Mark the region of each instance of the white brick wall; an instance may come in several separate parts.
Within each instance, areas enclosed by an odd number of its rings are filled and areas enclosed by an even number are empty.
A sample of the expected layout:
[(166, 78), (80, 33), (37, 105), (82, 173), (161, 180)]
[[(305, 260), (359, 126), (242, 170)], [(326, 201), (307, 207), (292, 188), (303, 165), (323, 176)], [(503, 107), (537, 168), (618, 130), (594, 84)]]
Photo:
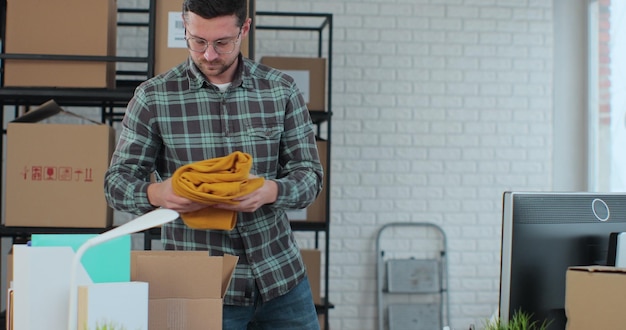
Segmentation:
[[(332, 170), (332, 194), (330, 299), (337, 307), (330, 312), (331, 329), (376, 329), (376, 265), (375, 242), (377, 232), (383, 224), (393, 221), (432, 222), (445, 229), (448, 240), (450, 306), (451, 326), (464, 330), (472, 323), (481, 326), (494, 311), (498, 302), (501, 205), (502, 192), (509, 189), (524, 190), (549, 189), (551, 185), (552, 109), (552, 10), (550, 1), (373, 1), (365, 3), (346, 1), (323, 2), (262, 0), (257, 2), (257, 10), (329, 12), (334, 14)], [(396, 234), (393, 245), (407, 246), (418, 254), (428, 247), (416, 245), (424, 238), (415, 237), (412, 244), (400, 241)], [(287, 54), (294, 46), (286, 46), (273, 52)]]
[[(552, 1), (522, 0), (397, 0), (357, 2), (348, 0), (323, 1), (257, 0), (256, 10), (330, 13), (334, 14), (332, 133), (330, 300), (337, 307), (329, 312), (332, 329), (375, 329), (377, 324), (375, 239), (380, 226), (392, 221), (431, 222), (444, 228), (448, 240), (449, 284), (451, 327), (466, 330), (472, 323), (480, 327), (494, 311), (498, 303), (501, 205), (502, 192), (506, 190), (547, 190), (552, 186), (552, 98), (553, 24)], [(293, 42), (284, 33), (258, 33), (257, 48), (258, 54), (299, 55), (308, 53), (316, 45), (307, 41)], [(419, 256), (434, 240), (415, 233), (400, 232), (390, 238), (390, 248), (408, 248)], [(310, 239), (304, 234), (299, 236), (303, 246), (312, 246)]]

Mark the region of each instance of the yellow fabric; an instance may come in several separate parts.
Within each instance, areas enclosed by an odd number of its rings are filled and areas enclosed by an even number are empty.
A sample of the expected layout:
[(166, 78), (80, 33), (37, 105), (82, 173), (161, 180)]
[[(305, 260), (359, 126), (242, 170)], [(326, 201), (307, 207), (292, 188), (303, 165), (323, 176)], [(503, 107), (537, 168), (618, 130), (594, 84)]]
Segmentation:
[(197, 229), (208, 229), (231, 230), (236, 226), (237, 212), (209, 207), (219, 203), (228, 204), (237, 204), (233, 199), (248, 194), (261, 187), (264, 182), (264, 178), (249, 178), (250, 171), (252, 164), (252, 157), (246, 153), (237, 151), (227, 156), (197, 162), (182, 166), (175, 171), (172, 178), (172, 186), (175, 194), (210, 206), (194, 212), (182, 213), (181, 217), (187, 226)]

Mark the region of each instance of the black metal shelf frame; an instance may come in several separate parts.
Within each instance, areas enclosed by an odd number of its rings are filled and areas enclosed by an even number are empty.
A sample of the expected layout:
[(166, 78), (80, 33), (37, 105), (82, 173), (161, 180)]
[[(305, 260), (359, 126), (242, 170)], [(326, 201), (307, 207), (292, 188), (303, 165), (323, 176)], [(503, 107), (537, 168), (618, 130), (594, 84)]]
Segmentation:
[[(300, 18), (313, 18), (322, 21), (317, 25), (310, 24), (302, 25), (288, 25), (274, 24), (270, 25), (256, 24), (255, 29), (260, 30), (293, 31), (304, 31), (317, 32), (317, 57), (324, 57), (324, 49), (325, 41), (327, 42), (326, 57), (327, 62), (326, 87), (326, 111), (311, 111), (311, 117), (317, 128), (318, 138), (321, 133), (321, 125), (326, 123), (327, 159), (330, 165), (331, 156), (332, 78), (333, 14), (327, 13), (278, 12), (256, 11), (256, 17), (273, 17), (292, 18), (296, 21)], [(329, 330), (329, 323), (328, 310), (335, 307), (329, 301), (329, 287), (330, 241), (329, 237), (330, 227), (330, 166), (327, 166), (324, 181), (326, 189), (326, 218), (303, 222), (291, 221), (292, 230), (303, 231), (310, 231), (315, 233), (315, 247), (319, 249), (320, 233), (324, 233), (324, 284), (323, 304), (317, 307), (318, 314), (324, 314), (324, 328)]]
[[(16, 118), (20, 110), (39, 105), (53, 98), (60, 106), (79, 106), (100, 108), (102, 122), (112, 124), (123, 119), (124, 112), (115, 109), (124, 108), (132, 97), (135, 89), (142, 79), (128, 79), (123, 77), (142, 77), (149, 78), (154, 75), (156, 0), (149, 0), (149, 8), (132, 9), (118, 8), (118, 15), (148, 17), (138, 21), (118, 20), (117, 29), (132, 27), (147, 28), (147, 56), (94, 56), (72, 55), (10, 54), (5, 53), (4, 42), (0, 48), (0, 62), (9, 59), (31, 60), (78, 61), (88, 61), (145, 64), (147, 70), (116, 70), (116, 86), (112, 88), (66, 88), (44, 87), (4, 87), (4, 67), (0, 63), (0, 107), (3, 114), (0, 118), (0, 126), (3, 130), (0, 142), (0, 154), (3, 154), (3, 142), (5, 130), (5, 111), (9, 111), (12, 106)], [(273, 12), (257, 11), (255, 16), (304, 17), (321, 18), (321, 25), (311, 26), (255, 25), (256, 30), (310, 31), (318, 33), (318, 41), (317, 57), (323, 57), (326, 50), (327, 67), (326, 86), (327, 107), (326, 111), (311, 111), (311, 118), (317, 129), (317, 136), (321, 135), (321, 126), (326, 124), (327, 158), (330, 164), (331, 155), (332, 47), (333, 14), (322, 13)], [(328, 311), (335, 307), (329, 301), (329, 270), (330, 260), (329, 256), (330, 192), (330, 166), (327, 166), (324, 183), (326, 190), (326, 219), (314, 219), (314, 221), (290, 221), (293, 230), (311, 232), (315, 234), (315, 248), (319, 248), (320, 233), (324, 233), (324, 257), (325, 262), (323, 303), (316, 306), (318, 313), (324, 315), (325, 329), (329, 328)], [(8, 227), (0, 224), (0, 237), (11, 237), (15, 239), (26, 239), (32, 233), (100, 233), (112, 228), (60, 228)], [(0, 0), (0, 40), (5, 40), (6, 0)], [(144, 248), (151, 249), (151, 239), (160, 237), (160, 228), (154, 228), (144, 232), (145, 241)], [(4, 179), (0, 175), (0, 187)], [(323, 49), (326, 41), (327, 48)]]
[[(102, 122), (106, 121), (106, 112), (115, 107), (125, 107), (132, 96), (135, 88), (141, 81), (133, 80), (127, 77), (143, 77), (148, 78), (154, 75), (154, 46), (156, 0), (149, 0), (149, 8), (131, 9), (117, 8), (118, 17), (122, 15), (137, 17), (144, 17), (138, 22), (118, 19), (117, 28), (138, 27), (148, 29), (146, 45), (147, 56), (140, 57), (120, 56), (47, 55), (33, 54), (6, 54), (5, 49), (5, 41), (0, 48), (0, 62), (9, 59), (31, 60), (76, 61), (88, 61), (145, 64), (146, 70), (116, 70), (116, 86), (112, 88), (84, 88), (24, 87), (4, 87), (4, 66), (0, 63), (0, 109), (3, 113), (0, 117), (0, 126), (2, 130), (0, 137), (0, 154), (4, 154), (5, 120), (5, 113), (13, 108), (13, 118), (17, 117), (21, 108), (27, 109), (32, 106), (37, 106), (51, 99), (63, 106), (75, 106), (96, 107), (101, 109)], [(0, 228), (0, 237), (10, 237), (15, 242), (26, 243), (32, 234), (82, 233), (93, 234), (98, 234), (113, 228), (78, 228), (44, 227), (7, 227), (2, 224)], [(5, 40), (6, 24), (6, 0), (0, 0), (0, 40)], [(2, 186), (4, 175), (0, 175), (0, 186)]]

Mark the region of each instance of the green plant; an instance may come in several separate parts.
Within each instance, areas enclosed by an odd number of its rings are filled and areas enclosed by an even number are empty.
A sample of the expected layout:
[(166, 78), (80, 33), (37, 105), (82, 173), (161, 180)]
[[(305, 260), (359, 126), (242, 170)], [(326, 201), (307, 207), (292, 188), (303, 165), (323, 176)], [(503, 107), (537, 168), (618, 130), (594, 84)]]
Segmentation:
[(549, 325), (550, 325), (551, 321), (545, 320), (541, 322), (532, 319), (533, 315), (529, 313), (524, 312), (520, 310), (516, 310), (512, 317), (506, 325), (499, 319), (485, 323), (484, 330), (547, 330)]
[(96, 325), (96, 330), (125, 330), (125, 327), (121, 326), (118, 327), (114, 322), (106, 322), (103, 324), (101, 324), (97, 322)]

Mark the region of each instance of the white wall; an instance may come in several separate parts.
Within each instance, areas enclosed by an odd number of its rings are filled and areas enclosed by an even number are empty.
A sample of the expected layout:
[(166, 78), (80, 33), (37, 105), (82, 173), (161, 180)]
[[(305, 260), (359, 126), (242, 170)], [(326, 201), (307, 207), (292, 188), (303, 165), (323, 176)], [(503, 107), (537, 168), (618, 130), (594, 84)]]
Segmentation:
[(587, 44), (586, 7), (588, 0), (571, 1), (567, 0), (554, 0), (554, 28), (555, 32), (554, 63), (554, 134), (555, 148), (553, 148), (553, 189), (563, 191), (578, 191), (587, 189), (588, 147), (586, 111), (587, 107), (587, 61), (588, 55)]
[[(330, 312), (331, 327), (337, 329), (374, 329), (376, 325), (375, 239), (377, 231), (383, 224), (393, 221), (432, 222), (441, 226), (448, 236), (449, 278), (451, 325), (457, 329), (467, 329), (471, 323), (481, 326), (494, 311), (498, 302), (501, 197), (504, 190), (548, 190), (553, 182), (553, 9), (550, 1), (340, 1), (261, 1), (257, 2), (257, 10), (329, 12), (334, 13), (333, 102), (331, 264), (330, 297), (336, 308)], [(398, 235), (391, 244), (419, 251), (421, 239)]]

